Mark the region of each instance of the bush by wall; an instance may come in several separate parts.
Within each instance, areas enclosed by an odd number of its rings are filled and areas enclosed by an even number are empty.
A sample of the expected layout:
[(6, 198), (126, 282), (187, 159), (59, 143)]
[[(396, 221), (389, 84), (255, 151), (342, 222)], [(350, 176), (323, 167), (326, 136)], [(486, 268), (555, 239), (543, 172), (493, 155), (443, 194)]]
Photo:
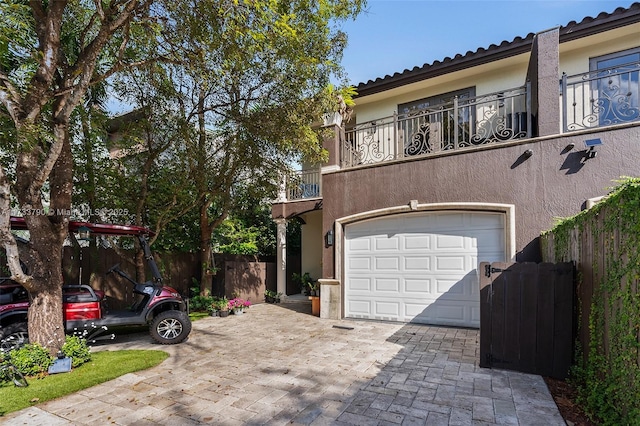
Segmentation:
[(640, 308), (640, 178), (623, 178), (605, 199), (592, 208), (559, 223), (552, 230), (542, 234), (543, 259), (550, 262), (575, 261), (578, 269), (578, 282), (577, 291), (579, 312), (578, 349), (573, 375), (578, 385), (581, 401), (589, 413), (604, 424), (640, 425)]

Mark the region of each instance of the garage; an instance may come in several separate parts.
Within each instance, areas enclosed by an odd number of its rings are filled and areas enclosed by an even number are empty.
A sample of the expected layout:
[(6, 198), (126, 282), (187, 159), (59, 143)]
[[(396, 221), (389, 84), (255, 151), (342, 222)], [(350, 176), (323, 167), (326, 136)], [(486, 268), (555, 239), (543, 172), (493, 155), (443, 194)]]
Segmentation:
[(464, 212), (426, 212), (388, 216), (345, 225), (345, 317), (443, 325), (461, 326), (478, 328), (480, 323), (479, 293), (477, 267), (480, 261), (505, 261), (505, 213)]

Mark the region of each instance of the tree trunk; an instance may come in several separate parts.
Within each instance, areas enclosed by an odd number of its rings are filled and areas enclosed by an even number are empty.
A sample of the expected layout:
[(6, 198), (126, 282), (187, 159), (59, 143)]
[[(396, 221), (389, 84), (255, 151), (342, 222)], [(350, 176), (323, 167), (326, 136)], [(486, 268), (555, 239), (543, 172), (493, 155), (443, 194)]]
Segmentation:
[(28, 316), (29, 337), (31, 342), (40, 344), (53, 355), (61, 348), (65, 340), (65, 335), (62, 305), (62, 247), (67, 234), (69, 218), (66, 213), (71, 207), (72, 178), (72, 156), (66, 123), (61, 120), (53, 126), (54, 145), (59, 146), (59, 154), (54, 164), (49, 178), (50, 192), (50, 211), (46, 214), (39, 189), (35, 190), (32, 184), (38, 177), (42, 167), (39, 153), (35, 150), (31, 152), (19, 154), (16, 182), (17, 195), (30, 235), (23, 260), (27, 266), (32, 279), (23, 284), (32, 298)]
[(200, 226), (200, 257), (201, 269), (200, 292), (201, 295), (205, 295), (208, 289), (212, 289), (212, 275), (209, 273), (215, 265), (210, 265), (210, 261), (212, 252), (211, 245), (211, 233), (208, 214), (208, 203), (203, 202), (200, 208), (199, 222)]

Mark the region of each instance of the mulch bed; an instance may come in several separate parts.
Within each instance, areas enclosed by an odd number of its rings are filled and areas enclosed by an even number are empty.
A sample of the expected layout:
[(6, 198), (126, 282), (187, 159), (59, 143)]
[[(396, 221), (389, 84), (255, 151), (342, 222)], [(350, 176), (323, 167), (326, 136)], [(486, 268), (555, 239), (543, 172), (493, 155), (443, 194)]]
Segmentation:
[(565, 381), (560, 380), (547, 377), (543, 377), (555, 402), (561, 414), (568, 425), (583, 426), (597, 426), (597, 424), (590, 420), (586, 414), (576, 402), (577, 396), (577, 391)]

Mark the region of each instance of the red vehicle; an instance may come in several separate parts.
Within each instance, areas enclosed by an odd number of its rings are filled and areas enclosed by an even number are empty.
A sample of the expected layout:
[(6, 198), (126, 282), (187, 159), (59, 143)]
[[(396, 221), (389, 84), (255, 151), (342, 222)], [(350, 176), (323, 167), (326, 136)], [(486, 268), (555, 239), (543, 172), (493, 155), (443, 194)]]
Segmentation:
[[(153, 232), (144, 227), (77, 222), (69, 222), (69, 232), (88, 231), (93, 235), (130, 236), (137, 237), (144, 252), (144, 256), (153, 276), (152, 280), (141, 283), (136, 282), (116, 265), (109, 269), (107, 274), (115, 273), (133, 284), (133, 291), (136, 301), (128, 311), (107, 311), (105, 293), (86, 285), (63, 285), (63, 304), (65, 325), (67, 332), (92, 328), (149, 325), (152, 338), (162, 344), (175, 344), (184, 341), (191, 331), (191, 323), (188, 316), (185, 302), (176, 290), (162, 284), (162, 278), (147, 241), (147, 236)], [(9, 339), (22, 341), (27, 338), (27, 312), (29, 305), (29, 294), (21, 285), (6, 279), (0, 285), (0, 340)], [(27, 230), (24, 219), (11, 217), (12, 230)]]

